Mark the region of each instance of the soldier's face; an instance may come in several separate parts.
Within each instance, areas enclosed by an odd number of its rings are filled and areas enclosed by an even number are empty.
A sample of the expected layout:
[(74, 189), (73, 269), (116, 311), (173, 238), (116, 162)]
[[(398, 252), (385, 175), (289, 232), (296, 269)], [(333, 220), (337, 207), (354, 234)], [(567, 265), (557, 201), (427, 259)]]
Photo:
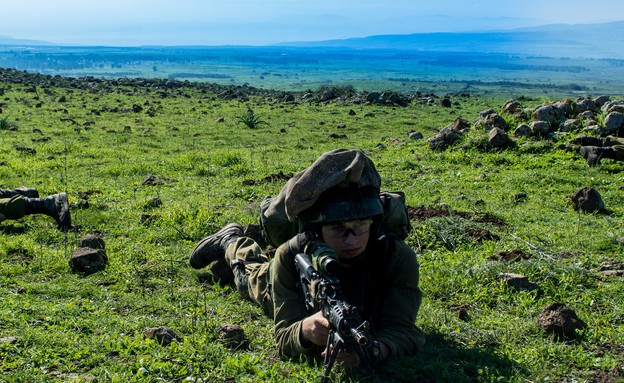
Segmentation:
[(322, 234), (324, 242), (337, 254), (339, 258), (353, 258), (359, 256), (365, 251), (369, 238), (372, 219), (359, 220), (349, 221), (326, 225), (322, 225)]

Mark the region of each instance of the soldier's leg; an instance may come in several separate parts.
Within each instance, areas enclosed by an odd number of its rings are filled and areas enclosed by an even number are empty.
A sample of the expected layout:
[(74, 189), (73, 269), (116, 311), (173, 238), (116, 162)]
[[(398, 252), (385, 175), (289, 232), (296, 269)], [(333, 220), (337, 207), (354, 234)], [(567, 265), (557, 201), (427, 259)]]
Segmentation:
[(271, 262), (258, 244), (253, 239), (246, 237), (240, 237), (233, 243), (229, 245), (226, 251), (226, 258), (232, 267), (235, 276), (234, 280), (238, 290), (244, 297), (259, 305), (269, 317), (273, 317), (273, 303), (271, 297), (270, 270)]
[(0, 189), (0, 198), (9, 198), (17, 195), (21, 195), (25, 197), (32, 198), (39, 198), (39, 194), (37, 190), (33, 188), (20, 187), (13, 189)]
[(0, 198), (0, 222), (7, 220), (14, 220), (22, 218), (26, 215), (26, 200), (23, 196), (19, 195), (14, 196), (9, 198)]

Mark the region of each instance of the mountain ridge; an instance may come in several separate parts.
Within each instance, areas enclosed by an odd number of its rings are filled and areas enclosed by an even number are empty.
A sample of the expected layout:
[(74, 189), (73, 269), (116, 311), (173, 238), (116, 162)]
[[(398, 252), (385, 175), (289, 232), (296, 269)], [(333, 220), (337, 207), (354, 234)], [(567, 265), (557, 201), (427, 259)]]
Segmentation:
[(540, 55), (566, 57), (607, 58), (624, 58), (624, 21), (595, 24), (551, 24), (538, 27), (529, 27), (506, 30), (463, 32), (441, 32), (402, 34), (389, 34), (331, 40), (304, 42), (286, 42), (275, 45), (279, 46), (316, 47), (361, 49), (400, 49), (426, 51), (478, 52)]
[[(267, 47), (331, 48), (356, 49), (383, 49), (446, 52), (469, 52), (515, 54), (556, 57), (602, 58), (624, 59), (624, 20), (606, 23), (588, 24), (550, 24), (534, 27), (458, 32), (425, 32), (406, 34), (383, 34), (360, 37), (314, 41), (294, 41), (263, 45)], [(0, 45), (11, 46), (72, 46), (68, 44), (57, 44), (41, 40), (19, 39), (8, 36), (0, 36)], [(237, 45), (220, 45), (234, 47)]]

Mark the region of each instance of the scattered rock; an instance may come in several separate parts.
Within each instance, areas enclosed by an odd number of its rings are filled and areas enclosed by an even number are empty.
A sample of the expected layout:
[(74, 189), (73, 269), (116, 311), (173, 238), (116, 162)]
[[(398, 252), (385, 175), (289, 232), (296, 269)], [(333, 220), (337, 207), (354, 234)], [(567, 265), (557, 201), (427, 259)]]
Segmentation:
[(495, 148), (506, 148), (511, 147), (515, 145), (514, 141), (511, 139), (503, 129), (494, 127), (496, 128), (492, 128), (488, 134), (488, 141), (491, 146)]
[(142, 184), (145, 185), (159, 185), (163, 183), (159, 178), (153, 175), (149, 175), (143, 182)]
[(615, 111), (608, 114), (604, 121), (604, 126), (606, 135), (618, 135), (618, 132), (624, 128), (624, 113), (620, 112), (615, 112)]
[(470, 128), (469, 122), (458, 118), (453, 123), (446, 126), (439, 132), (429, 139), (429, 145), (432, 150), (436, 150), (441, 151), (447, 149), (447, 148), (463, 138), (465, 131)]
[(174, 331), (168, 328), (164, 327), (157, 327), (153, 328), (147, 328), (143, 330), (143, 334), (146, 338), (151, 339), (163, 346), (168, 346), (174, 341), (178, 342), (182, 340)]
[(249, 342), (247, 339), (243, 329), (239, 325), (229, 324), (225, 324), (220, 327), (219, 332), (219, 338), (226, 347), (230, 349), (242, 349), (248, 347)]
[(495, 260), (499, 260), (511, 262), (516, 261), (523, 259), (529, 259), (533, 256), (531, 254), (519, 249), (517, 249), (510, 251), (501, 251), (496, 255), (489, 258)]
[(73, 250), (72, 255), (69, 261), (69, 265), (72, 271), (89, 275), (105, 269), (107, 262), (107, 257), (104, 249), (96, 249), (85, 247), (81, 247)]
[(153, 196), (152, 199), (147, 202), (146, 201), (145, 207), (148, 208), (157, 208), (163, 205), (163, 202), (161, 198), (157, 196)]
[(598, 191), (591, 187), (583, 187), (575, 192), (570, 196), (571, 200), (574, 210), (578, 211), (580, 210), (589, 213), (597, 212), (605, 210), (605, 206), (600, 195)]
[(609, 261), (604, 263), (599, 267), (599, 271), (605, 276), (612, 277), (620, 277), (624, 276), (624, 262)]
[(562, 340), (574, 336), (576, 330), (581, 330), (587, 327), (586, 323), (580, 319), (574, 311), (563, 304), (558, 302), (554, 302), (545, 307), (536, 320), (537, 326), (546, 332), (553, 335), (558, 340)]
[(498, 277), (500, 281), (509, 287), (517, 291), (532, 291), (537, 289), (537, 285), (534, 283), (529, 281), (527, 277), (523, 275), (519, 274), (509, 273), (499, 273)]
[(8, 336), (10, 337), (4, 337), (0, 338), (0, 344), (4, 344), (4, 343), (8, 344), (12, 344), (17, 342), (17, 338), (12, 336)]
[(519, 115), (523, 113), (524, 106), (522, 104), (515, 100), (508, 100), (503, 106), (501, 110), (501, 114), (514, 115)]
[(413, 131), (413, 130), (408, 132), (408, 138), (412, 139), (413, 140), (418, 140), (423, 139), (423, 134), (419, 132)]
[(513, 133), (513, 137), (517, 138), (524, 137), (529, 137), (531, 136), (533, 132), (530, 126), (529, 126), (525, 124), (519, 124)]
[(557, 125), (562, 118), (564, 114), (561, 110), (556, 108), (552, 105), (543, 105), (536, 108), (533, 113), (533, 119), (536, 121), (544, 121), (551, 125)]
[(526, 192), (519, 192), (512, 197), (514, 202), (520, 202), (525, 200), (528, 196)]
[(100, 249), (105, 250), (105, 244), (104, 240), (100, 237), (96, 235), (92, 234), (88, 234), (81, 238), (78, 242), (78, 247), (82, 247), (94, 249)]
[(532, 135), (540, 137), (543, 137), (547, 135), (550, 131), (550, 125), (548, 122), (541, 120), (536, 120), (530, 123), (530, 127), (532, 132)]

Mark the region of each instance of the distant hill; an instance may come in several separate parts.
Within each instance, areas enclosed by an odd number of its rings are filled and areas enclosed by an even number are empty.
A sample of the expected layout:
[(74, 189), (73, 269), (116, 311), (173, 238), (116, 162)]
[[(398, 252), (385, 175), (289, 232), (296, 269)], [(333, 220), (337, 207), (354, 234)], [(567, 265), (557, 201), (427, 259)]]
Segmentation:
[(36, 40), (21, 39), (17, 39), (7, 36), (0, 36), (0, 45), (33, 45), (37, 46), (42, 45), (53, 45), (52, 43), (44, 41)]
[(599, 24), (558, 24), (512, 30), (456, 33), (422, 33), (402, 35), (378, 35), (366, 37), (310, 42), (287, 42), (277, 45), (284, 46), (313, 47), (335, 47), (359, 49), (399, 49), (427, 51), (505, 53), (535, 55), (557, 57), (614, 58), (624, 59), (624, 21)]

